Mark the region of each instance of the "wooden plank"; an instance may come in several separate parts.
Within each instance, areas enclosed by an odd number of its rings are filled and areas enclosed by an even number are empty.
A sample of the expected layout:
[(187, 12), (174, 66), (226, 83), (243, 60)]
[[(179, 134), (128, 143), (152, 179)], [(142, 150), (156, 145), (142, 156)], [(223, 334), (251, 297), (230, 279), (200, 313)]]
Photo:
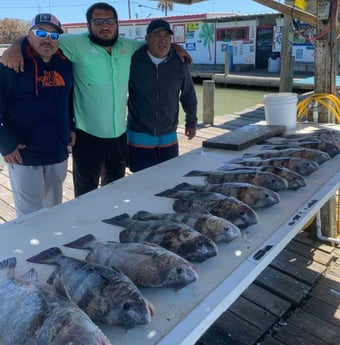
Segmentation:
[(219, 329), (213, 326), (206, 331), (198, 341), (195, 345), (235, 345), (235, 344), (232, 339), (229, 339), (228, 335), (223, 332)]
[(320, 277), (327, 267), (316, 262), (314, 262), (304, 257), (285, 249), (271, 262), (271, 266), (287, 274), (296, 279), (313, 286)]
[(340, 328), (340, 311), (339, 304), (335, 303), (332, 303), (332, 305), (328, 304), (321, 300), (313, 297), (310, 297), (302, 307), (302, 310), (311, 314), (312, 314), (317, 317), (320, 318), (329, 323), (331, 323)]
[(270, 334), (268, 335), (260, 342), (258, 343), (261, 345), (284, 345), (287, 343), (284, 343), (276, 339)]
[[(288, 345), (328, 345), (330, 344), (314, 336), (313, 334), (302, 331), (299, 326), (301, 322), (297, 319), (295, 324), (289, 321), (287, 325), (282, 327), (276, 332), (273, 335), (274, 338)], [(327, 332), (324, 330), (325, 334)], [(267, 345), (266, 343), (263, 344)]]
[(291, 303), (285, 300), (266, 290), (255, 284), (251, 284), (243, 293), (242, 296), (256, 304), (265, 310), (270, 312), (280, 318), (291, 308)]
[(274, 293), (290, 302), (294, 305), (299, 305), (306, 297), (311, 290), (311, 286), (299, 281), (297, 281), (291, 277), (281, 272), (276, 270), (271, 267), (267, 267), (257, 278), (255, 282), (262, 287)]
[(245, 321), (233, 313), (227, 310), (217, 320), (212, 327), (217, 327), (221, 332), (221, 333), (225, 335), (225, 339), (229, 339), (227, 344), (241, 345), (245, 345), (254, 344), (263, 334), (261, 330)]
[(294, 240), (300, 242), (304, 244), (323, 251), (330, 254), (331, 253), (334, 251), (334, 247), (331, 246), (327, 244), (322, 243), (319, 241), (312, 239), (309, 233), (304, 231), (302, 231), (296, 236), (295, 236)]
[(271, 8), (276, 10), (282, 13), (293, 17), (311, 25), (315, 27), (316, 27), (317, 23), (317, 19), (316, 16), (300, 9), (294, 6), (294, 7), (286, 4), (282, 4), (276, 1), (272, 0), (252, 0), (254, 1)]
[(0, 200), (0, 217), (5, 220), (8, 221), (16, 218), (16, 216), (15, 209), (8, 204), (2, 200)]
[(232, 312), (236, 315), (258, 328), (264, 333), (271, 327), (272, 327), (277, 320), (277, 317), (273, 314), (241, 296), (227, 309)]
[(305, 245), (297, 241), (293, 240), (286, 247), (286, 249), (293, 253), (299, 254), (304, 257), (324, 265), (328, 265), (334, 256), (332, 255), (324, 252), (315, 248), (308, 246)]
[(271, 137), (285, 133), (286, 127), (284, 126), (278, 126), (256, 125), (249, 125), (237, 129), (231, 132), (223, 134), (219, 136), (205, 140), (202, 143), (204, 147), (217, 148), (224, 149), (237, 150), (241, 150), (247, 148), (260, 142)]
[[(298, 325), (301, 334), (307, 334), (315, 336), (317, 338), (321, 339), (327, 343), (336, 345), (340, 344), (340, 328), (333, 325), (313, 315), (298, 309), (289, 317), (289, 324)], [(296, 344), (301, 344), (297, 339), (296, 340)], [(315, 344), (314, 342), (310, 342), (307, 344)]]
[(311, 296), (329, 304), (329, 305), (339, 307), (340, 303), (340, 285), (339, 283), (335, 281), (329, 280), (325, 278), (317, 284), (311, 292)]

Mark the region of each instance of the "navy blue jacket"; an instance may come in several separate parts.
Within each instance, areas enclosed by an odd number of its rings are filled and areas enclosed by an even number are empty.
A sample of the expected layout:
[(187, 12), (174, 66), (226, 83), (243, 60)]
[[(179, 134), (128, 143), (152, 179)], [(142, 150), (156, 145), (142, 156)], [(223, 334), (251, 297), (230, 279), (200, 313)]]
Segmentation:
[(180, 101), (186, 114), (186, 127), (195, 129), (197, 121), (197, 99), (194, 86), (187, 63), (183, 63), (178, 57), (174, 50), (171, 48), (169, 55), (162, 63), (155, 65), (151, 60), (147, 52), (146, 46), (144, 46), (136, 51), (131, 60), (129, 87), (128, 110), (127, 126), (131, 130), (136, 132), (147, 133), (154, 136), (159, 136), (171, 133), (177, 130), (179, 110), (179, 103)]
[(21, 46), (24, 58), (24, 72), (17, 73), (0, 64), (0, 151), (2, 155), (6, 155), (14, 151), (20, 143), (26, 146), (19, 151), (23, 159), (23, 165), (48, 165), (62, 162), (68, 157), (67, 147), (70, 141), (70, 132), (72, 128), (71, 94), (73, 85), (72, 63), (59, 51), (53, 56), (51, 61), (46, 63), (39, 57), (34, 55), (26, 39)]

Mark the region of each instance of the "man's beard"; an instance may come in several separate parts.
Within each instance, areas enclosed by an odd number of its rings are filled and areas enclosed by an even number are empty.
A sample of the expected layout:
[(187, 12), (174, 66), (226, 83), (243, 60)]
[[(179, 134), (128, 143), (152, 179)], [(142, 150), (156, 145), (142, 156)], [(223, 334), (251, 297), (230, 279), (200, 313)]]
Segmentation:
[(96, 44), (104, 47), (113, 46), (117, 40), (118, 38), (118, 27), (117, 30), (115, 37), (111, 39), (105, 39), (105, 40), (98, 37), (93, 34), (92, 30), (89, 30), (89, 37), (92, 42)]

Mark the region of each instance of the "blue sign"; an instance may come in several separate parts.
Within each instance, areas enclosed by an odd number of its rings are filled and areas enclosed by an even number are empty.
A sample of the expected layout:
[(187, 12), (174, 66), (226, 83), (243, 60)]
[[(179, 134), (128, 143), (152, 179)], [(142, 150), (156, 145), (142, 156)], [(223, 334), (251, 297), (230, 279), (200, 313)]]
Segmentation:
[(185, 50), (186, 49), (188, 51), (195, 51), (196, 49), (196, 43), (186, 43), (185, 47), (186, 46)]

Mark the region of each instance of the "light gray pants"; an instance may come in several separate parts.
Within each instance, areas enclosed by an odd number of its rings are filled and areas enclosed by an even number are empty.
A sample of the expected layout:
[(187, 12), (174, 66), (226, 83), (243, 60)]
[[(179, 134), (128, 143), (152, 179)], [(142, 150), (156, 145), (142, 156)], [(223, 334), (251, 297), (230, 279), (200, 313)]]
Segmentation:
[(48, 208), (53, 206), (62, 202), (62, 185), (66, 177), (67, 171), (67, 158), (65, 161), (55, 164), (43, 166), (28, 166), (17, 164), (9, 164), (8, 168), (17, 217), (24, 215), (43, 208)]

